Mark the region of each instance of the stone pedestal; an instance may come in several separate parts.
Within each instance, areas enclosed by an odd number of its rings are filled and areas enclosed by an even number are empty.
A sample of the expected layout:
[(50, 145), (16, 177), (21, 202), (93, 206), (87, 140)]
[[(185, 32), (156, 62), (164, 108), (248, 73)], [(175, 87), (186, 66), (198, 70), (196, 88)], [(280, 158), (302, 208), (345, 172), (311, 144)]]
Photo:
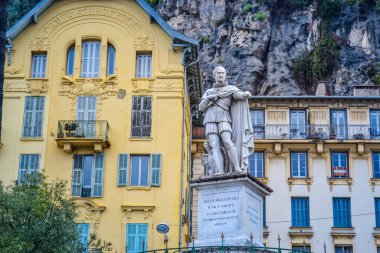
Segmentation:
[(198, 238), (195, 242), (195, 246), (222, 246), (221, 234), (223, 233), (224, 237), (224, 245), (229, 246), (246, 246), (250, 245), (250, 235), (253, 234), (253, 243), (257, 246), (263, 246), (263, 198), (273, 191), (258, 180), (247, 174), (238, 174), (234, 173), (202, 178), (191, 181), (191, 186), (198, 190)]

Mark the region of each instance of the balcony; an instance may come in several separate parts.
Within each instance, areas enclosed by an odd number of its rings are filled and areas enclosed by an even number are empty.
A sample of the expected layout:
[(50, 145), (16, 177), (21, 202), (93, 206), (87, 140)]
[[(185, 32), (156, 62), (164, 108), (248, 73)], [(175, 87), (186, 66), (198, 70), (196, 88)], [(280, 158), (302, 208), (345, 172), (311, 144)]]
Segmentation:
[[(289, 124), (285, 125), (271, 124), (265, 125), (253, 125), (254, 139), (257, 140), (266, 140), (264, 139), (273, 140), (380, 140), (380, 127), (372, 127), (369, 125), (299, 125)], [(193, 140), (201, 140), (206, 139), (204, 127), (193, 127), (192, 134)]]
[(110, 144), (108, 138), (109, 126), (107, 121), (103, 120), (98, 121), (80, 120), (62, 120), (58, 122), (58, 129), (56, 141), (59, 147), (63, 147), (64, 152), (71, 153), (73, 148), (86, 147), (93, 147), (95, 152), (103, 152), (103, 148), (108, 148)]

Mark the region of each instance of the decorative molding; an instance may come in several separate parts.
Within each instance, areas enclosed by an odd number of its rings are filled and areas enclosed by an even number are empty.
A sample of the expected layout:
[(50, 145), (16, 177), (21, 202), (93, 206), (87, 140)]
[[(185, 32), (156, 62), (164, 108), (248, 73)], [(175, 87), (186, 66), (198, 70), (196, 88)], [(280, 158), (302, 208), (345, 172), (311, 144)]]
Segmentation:
[(317, 124), (326, 123), (327, 119), (327, 112), (324, 110), (320, 110), (318, 111), (310, 111), (310, 120), (312, 124)]
[(80, 199), (75, 199), (73, 200), (77, 207), (77, 215), (76, 222), (87, 223), (99, 224), (101, 220), (101, 215), (105, 208), (104, 206), (100, 206), (98, 205), (94, 202), (90, 200)]
[(31, 41), (30, 41), (29, 45), (29, 49), (31, 50), (40, 51), (45, 51), (51, 48), (51, 41), (40, 37), (37, 37), (37, 38)]
[(287, 112), (285, 111), (268, 111), (268, 120), (273, 121), (279, 122), (283, 122), (286, 121), (286, 116)]
[(141, 93), (145, 93), (153, 91), (152, 90), (153, 83), (154, 79), (150, 78), (142, 78), (144, 79), (133, 78), (132, 80), (133, 92)]
[(300, 244), (304, 242), (308, 244), (310, 244), (310, 240), (313, 236), (314, 234), (311, 227), (290, 227), (288, 234), (291, 239), (292, 244)]
[(313, 182), (312, 178), (288, 178), (287, 182), (289, 187), (289, 191), (291, 191), (294, 184), (295, 185), (306, 185), (308, 190), (309, 191), (310, 191), (312, 182)]
[(282, 144), (280, 143), (274, 143), (274, 152), (276, 155), (280, 155), (282, 151)]
[(351, 121), (364, 122), (365, 122), (369, 119), (367, 119), (367, 115), (366, 111), (351, 111), (353, 110), (350, 111)]
[(358, 143), (357, 146), (357, 152), (359, 155), (363, 155), (365, 151), (365, 144), (363, 143)]
[(134, 213), (138, 213), (143, 214), (145, 220), (151, 218), (152, 216), (153, 211), (155, 208), (155, 206), (144, 206), (136, 205), (138, 206), (126, 205), (122, 205), (121, 207), (123, 214), (124, 219), (126, 222), (131, 219), (132, 219), (132, 214)]
[(380, 178), (371, 178), (370, 180), (370, 184), (373, 192), (375, 191), (376, 186), (380, 186)]
[(26, 92), (31, 93), (32, 96), (37, 96), (41, 94), (42, 93), (46, 93), (48, 90), (48, 79), (26, 79), (27, 83), (26, 84)]
[(267, 185), (269, 182), (269, 181), (268, 177), (264, 177), (262, 178), (257, 178), (258, 180)]
[(25, 78), (25, 74), (23, 72), (23, 66), (19, 67), (13, 66), (6, 66), (4, 72), (4, 78), (7, 79), (21, 79)]
[(323, 142), (317, 142), (316, 145), (316, 151), (318, 155), (322, 155), (324, 151), (324, 146)]
[(331, 230), (331, 235), (333, 239), (334, 244), (352, 244), (352, 241), (356, 234), (354, 228), (340, 228), (332, 227)]
[(156, 45), (154, 40), (153, 40), (148, 36), (138, 36), (133, 42), (133, 48), (136, 50), (141, 51), (152, 50), (154, 49)]
[(332, 191), (335, 184), (336, 185), (347, 185), (350, 191), (352, 190), (353, 180), (352, 178), (328, 178), (328, 184), (330, 187), (330, 191)]

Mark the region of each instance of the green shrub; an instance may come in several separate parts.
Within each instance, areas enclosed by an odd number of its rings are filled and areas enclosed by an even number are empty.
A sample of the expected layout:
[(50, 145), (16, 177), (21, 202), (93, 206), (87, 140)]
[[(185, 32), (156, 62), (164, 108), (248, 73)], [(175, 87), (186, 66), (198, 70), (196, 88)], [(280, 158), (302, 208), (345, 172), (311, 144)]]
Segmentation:
[(219, 63), (223, 63), (224, 59), (222, 56), (217, 56), (216, 59), (216, 63), (221, 64)]
[(211, 42), (211, 40), (210, 36), (203, 36), (202, 39), (203, 43), (207, 44)]
[(376, 85), (380, 85), (380, 73), (378, 74), (377, 74), (370, 80)]
[(308, 52), (305, 50), (304, 52), (300, 52), (302, 53), (294, 60), (293, 65), (293, 75), (295, 79), (301, 87), (303, 87), (307, 90), (313, 83), (312, 61), (312, 55)]
[(325, 20), (329, 20), (340, 13), (341, 7), (342, 9), (343, 4), (342, 0), (317, 0), (317, 15), (323, 19)]
[(331, 33), (327, 33), (319, 40), (312, 54), (312, 67), (313, 77), (314, 81), (323, 80), (330, 76), (335, 69), (338, 63), (339, 51), (338, 44), (334, 41)]
[(243, 4), (242, 11), (246, 13), (248, 12), (251, 12), (254, 7), (254, 5), (248, 2), (246, 2)]
[(256, 13), (255, 14), (255, 19), (259, 21), (263, 21), (267, 18), (267, 14), (264, 12), (260, 11)]

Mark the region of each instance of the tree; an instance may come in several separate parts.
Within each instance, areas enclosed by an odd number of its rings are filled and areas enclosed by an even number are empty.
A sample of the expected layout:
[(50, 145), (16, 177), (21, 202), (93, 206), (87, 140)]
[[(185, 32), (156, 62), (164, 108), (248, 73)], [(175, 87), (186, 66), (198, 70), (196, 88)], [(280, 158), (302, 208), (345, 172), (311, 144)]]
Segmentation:
[(79, 237), (77, 227), (74, 221), (76, 214), (75, 204), (70, 200), (67, 194), (66, 182), (62, 180), (56, 180), (53, 182), (48, 182), (46, 176), (36, 173), (35, 174), (27, 175), (21, 183), (15, 182), (13, 185), (6, 187), (0, 182), (0, 246), (1, 252), (14, 253), (65, 253), (80, 252), (81, 245), (79, 241)]
[(0, 141), (1, 139), (2, 116), (2, 112), (3, 96), (3, 92), (4, 72), (5, 50), (6, 40), (6, 35), (7, 15), (6, 8), (8, 0), (4, 0), (0, 1)]

